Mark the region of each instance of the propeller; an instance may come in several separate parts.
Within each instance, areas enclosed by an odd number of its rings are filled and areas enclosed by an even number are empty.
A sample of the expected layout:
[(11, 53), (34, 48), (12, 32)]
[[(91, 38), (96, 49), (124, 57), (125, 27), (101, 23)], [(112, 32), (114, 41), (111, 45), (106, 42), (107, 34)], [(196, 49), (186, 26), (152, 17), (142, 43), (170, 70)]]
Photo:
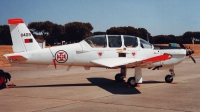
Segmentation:
[(181, 43), (179, 44), (181, 48), (186, 49), (186, 56), (188, 56), (192, 59), (195, 64), (196, 62), (195, 60), (192, 56), (193, 52), (194, 54), (194, 50), (192, 50), (189, 46), (188, 48), (186, 47)]
[(56, 60), (53, 56), (53, 59), (52, 60), (55, 68), (56, 70)]
[(190, 55), (189, 57), (193, 60), (194, 63), (196, 63), (195, 59)]
[(52, 61), (54, 65), (54, 66), (56, 70), (56, 60), (50, 48), (49, 49), (52, 55), (52, 59), (53, 57)]
[(194, 63), (196, 63), (195, 59), (192, 57), (193, 52), (194, 54), (194, 50), (192, 50), (189, 46), (187, 49), (186, 47), (186, 56), (188, 56), (192, 59)]

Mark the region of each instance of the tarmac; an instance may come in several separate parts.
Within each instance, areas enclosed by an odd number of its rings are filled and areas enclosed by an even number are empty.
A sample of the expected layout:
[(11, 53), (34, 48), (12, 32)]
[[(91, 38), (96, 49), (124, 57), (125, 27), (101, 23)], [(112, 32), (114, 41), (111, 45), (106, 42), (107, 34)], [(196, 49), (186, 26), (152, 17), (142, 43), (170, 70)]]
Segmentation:
[[(12, 86), (8, 88), (0, 90), (0, 111), (3, 112), (75, 112), (80, 111), (84, 112), (93, 111), (97, 112), (108, 111), (113, 111), (117, 112), (126, 111), (135, 111), (164, 112), (188, 112), (190, 111), (195, 112), (200, 112), (200, 57), (194, 57), (198, 63), (194, 64), (191, 59), (187, 58), (180, 64), (175, 66), (175, 75), (173, 83), (165, 83), (164, 78), (170, 72), (167, 70), (156, 70), (142, 69), (143, 77), (143, 84), (139, 84), (138, 87), (132, 88), (127, 86), (126, 82), (115, 82), (114, 78), (120, 69), (91, 68), (91, 70), (86, 70), (82, 67), (72, 67), (68, 72), (66, 66), (60, 66), (56, 69), (52, 66), (42, 69), (30, 68), (8, 67), (2, 68), (5, 72), (9, 72), (11, 74), (12, 78), (8, 84), (14, 84), (17, 86)], [(126, 81), (130, 77), (134, 75), (134, 69), (128, 69)]]

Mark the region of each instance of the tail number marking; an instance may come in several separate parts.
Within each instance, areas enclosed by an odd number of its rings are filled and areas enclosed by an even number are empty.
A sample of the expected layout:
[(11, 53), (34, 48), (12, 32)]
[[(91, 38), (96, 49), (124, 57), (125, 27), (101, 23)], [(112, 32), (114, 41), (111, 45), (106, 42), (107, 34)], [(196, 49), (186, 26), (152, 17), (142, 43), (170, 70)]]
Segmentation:
[(27, 36), (25, 37), (31, 36), (31, 33), (21, 33), (21, 37)]

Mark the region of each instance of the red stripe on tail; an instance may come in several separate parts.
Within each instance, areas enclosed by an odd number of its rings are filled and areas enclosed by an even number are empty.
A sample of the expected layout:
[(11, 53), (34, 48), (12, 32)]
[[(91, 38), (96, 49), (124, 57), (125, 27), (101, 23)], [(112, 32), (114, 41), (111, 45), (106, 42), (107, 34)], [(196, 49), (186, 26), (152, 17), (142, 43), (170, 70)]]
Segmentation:
[(8, 24), (15, 24), (24, 23), (24, 21), (20, 18), (13, 18), (15, 19), (10, 19), (8, 20)]

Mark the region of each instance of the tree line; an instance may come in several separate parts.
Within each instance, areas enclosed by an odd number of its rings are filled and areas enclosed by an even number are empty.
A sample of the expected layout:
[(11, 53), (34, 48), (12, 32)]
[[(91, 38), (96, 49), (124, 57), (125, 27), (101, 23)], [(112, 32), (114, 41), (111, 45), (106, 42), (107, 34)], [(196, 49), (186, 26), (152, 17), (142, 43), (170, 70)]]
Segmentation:
[[(155, 44), (159, 44), (178, 43), (182, 42), (180, 43), (188, 44), (192, 43), (192, 39), (195, 39), (195, 43), (200, 43), (200, 32), (191, 32), (189, 31), (180, 36), (168, 35), (163, 35), (151, 36), (151, 34), (144, 28), (135, 28), (132, 26), (116, 27), (112, 27), (103, 32), (97, 31), (99, 32), (92, 32), (93, 28), (93, 27), (90, 23), (76, 22), (72, 22), (61, 25), (49, 21), (45, 21), (43, 22), (32, 22), (27, 25), (29, 26), (27, 26), (35, 38), (41, 38), (45, 40), (47, 45), (53, 45), (55, 41), (58, 42), (65, 41), (69, 43), (74, 42), (78, 42), (90, 36), (95, 35), (103, 35), (107, 34), (116, 35), (129, 35), (136, 36), (142, 38), (146, 40), (149, 39), (150, 43)], [(12, 42), (9, 27), (8, 25), (0, 25), (0, 45), (12, 45)]]

